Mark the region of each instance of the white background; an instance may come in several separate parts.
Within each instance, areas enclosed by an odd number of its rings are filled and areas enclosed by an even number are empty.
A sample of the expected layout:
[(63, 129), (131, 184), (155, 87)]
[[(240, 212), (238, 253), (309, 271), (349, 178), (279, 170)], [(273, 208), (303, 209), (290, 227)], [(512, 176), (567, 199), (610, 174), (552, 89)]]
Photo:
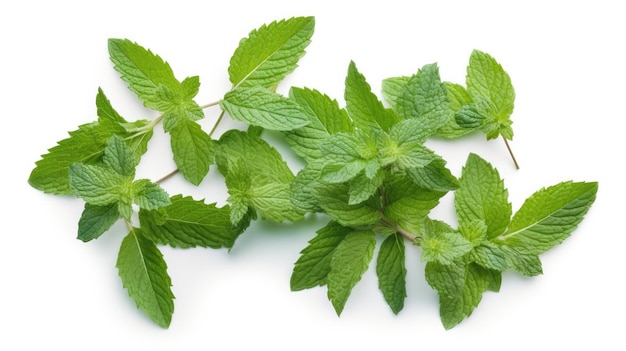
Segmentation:
[[(0, 349), (128, 350), (267, 349), (283, 350), (382, 349), (547, 349), (551, 347), (603, 350), (624, 350), (624, 253), (626, 249), (623, 182), (626, 63), (624, 10), (619, 1), (361, 1), (352, 3), (337, 1), (219, 1), (109, 1), (101, 2), (75, 1), (4, 1), (0, 7), (0, 75), (2, 182), (3, 201), (0, 257)], [(126, 119), (154, 118), (156, 113), (143, 109), (113, 70), (107, 54), (107, 37), (130, 38), (167, 59), (179, 78), (199, 74), (202, 84), (198, 103), (217, 101), (229, 88), (227, 66), (238, 41), (252, 29), (273, 20), (302, 15), (316, 16), (316, 31), (299, 68), (279, 88), (284, 94), (290, 85), (316, 88), (341, 101), (348, 63), (352, 59), (378, 93), (382, 78), (411, 74), (426, 63), (439, 62), (442, 79), (463, 84), (468, 57), (474, 47), (492, 54), (511, 75), (517, 94), (514, 124), (515, 138), (511, 144), (522, 167), (516, 172), (501, 141), (485, 142), (483, 134), (450, 143), (432, 141), (429, 145), (449, 160), (449, 166), (457, 176), (468, 152), (477, 152), (499, 169), (507, 185), (514, 210), (535, 190), (568, 179), (600, 182), (597, 201), (577, 231), (563, 244), (542, 256), (544, 275), (530, 279), (507, 272), (500, 293), (486, 293), (473, 315), (451, 331), (444, 331), (439, 319), (436, 293), (425, 283), (418, 249), (408, 249), (408, 296), (404, 310), (395, 317), (381, 297), (372, 268), (351, 295), (342, 316), (338, 319), (322, 288), (290, 293), (289, 275), (300, 251), (325, 222), (322, 216), (294, 224), (255, 223), (238, 241), (232, 251), (203, 249), (179, 250), (163, 248), (176, 295), (174, 316), (169, 330), (159, 328), (137, 310), (120, 283), (114, 263), (125, 228), (119, 224), (101, 238), (86, 244), (75, 239), (77, 222), (83, 206), (80, 200), (43, 194), (27, 185), (27, 178), (39, 156), (79, 125), (95, 120), (95, 94), (100, 86)], [(174, 169), (166, 139), (158, 129), (138, 173), (154, 180)], [(163, 185), (170, 194), (181, 193), (223, 204), (226, 194), (220, 178), (215, 169), (197, 189), (176, 177)], [(434, 215), (451, 221), (451, 198), (446, 197)], [(209, 131), (218, 113), (210, 109), (201, 125)], [(302, 165), (285, 151), (294, 171)], [(242, 125), (229, 122), (218, 131)]]

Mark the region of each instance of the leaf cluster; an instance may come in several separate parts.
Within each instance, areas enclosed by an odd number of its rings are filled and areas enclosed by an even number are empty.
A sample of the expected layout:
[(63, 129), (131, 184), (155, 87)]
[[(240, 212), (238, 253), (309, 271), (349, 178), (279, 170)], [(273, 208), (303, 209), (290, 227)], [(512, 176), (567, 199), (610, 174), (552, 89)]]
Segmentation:
[[(100, 88), (96, 96), (97, 120), (80, 126), (40, 158), (28, 179), (31, 186), (46, 193), (77, 196), (86, 203), (78, 224), (78, 238), (86, 242), (100, 237), (119, 220), (124, 220), (129, 231), (121, 241), (116, 263), (122, 283), (135, 303), (159, 326), (169, 327), (174, 309), (172, 286), (160, 245), (182, 248), (231, 248), (254, 219), (293, 223), (314, 212), (329, 220), (302, 251), (291, 276), (291, 290), (301, 290), (323, 285), (337, 314), (341, 314), (353, 289), (376, 256), (376, 270), (382, 295), (394, 313), (402, 311), (406, 297), (407, 247), (421, 247), (421, 258), (426, 264), (425, 278), (439, 296), (441, 317), (445, 329), (453, 327), (473, 312), (486, 290), (499, 291), (503, 271), (514, 270), (529, 277), (542, 273), (539, 255), (565, 240), (581, 221), (595, 199), (597, 183), (567, 181), (537, 191), (513, 214), (507, 191), (496, 169), (478, 155), (470, 154), (459, 178), (454, 176), (443, 158), (424, 144), (431, 137), (454, 139), (480, 130), (490, 139), (500, 136), (512, 140), (511, 118), (515, 95), (508, 73), (488, 54), (474, 50), (468, 64), (466, 86), (441, 81), (437, 64), (427, 64), (410, 76), (384, 79), (381, 102), (353, 61), (349, 63), (345, 80), (344, 106), (318, 90), (305, 87), (291, 87), (287, 96), (277, 93), (275, 88), (296, 68), (311, 39), (316, 21), (311, 17), (296, 17), (260, 26), (241, 40), (230, 61), (228, 76), (232, 85), (217, 102), (201, 105), (195, 101), (201, 85), (198, 75), (178, 80), (169, 63), (151, 51), (128, 39), (110, 39), (108, 49), (113, 67), (147, 109), (159, 112), (155, 119), (127, 121), (114, 108)], [(146, 152), (155, 126), (161, 123), (168, 136), (177, 170), (190, 184), (199, 185), (212, 167), (223, 176), (228, 192), (227, 205), (221, 207), (183, 194), (169, 195), (158, 180), (135, 179), (135, 169)], [(265, 129), (282, 136), (305, 165), (296, 175), (264, 135)], [(428, 216), (448, 192), (454, 192), (457, 227)], [(249, 125), (247, 130), (232, 129), (215, 138), (214, 131), (225, 115)], [(207, 107), (221, 108), (221, 113), (209, 133), (198, 123)]]

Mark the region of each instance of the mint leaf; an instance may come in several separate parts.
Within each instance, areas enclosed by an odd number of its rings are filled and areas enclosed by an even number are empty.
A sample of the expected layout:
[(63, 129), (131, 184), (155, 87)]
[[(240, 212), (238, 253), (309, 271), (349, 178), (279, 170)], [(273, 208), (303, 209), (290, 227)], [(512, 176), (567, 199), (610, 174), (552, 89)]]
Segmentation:
[(316, 188), (321, 185), (319, 179), (321, 172), (322, 162), (314, 162), (312, 163), (308, 163), (296, 176), (291, 185), (291, 190), (292, 196), (291, 200), (294, 205), (301, 210), (307, 212), (319, 212), (322, 210), (319, 204)]
[(105, 232), (109, 230), (111, 227), (120, 217), (117, 204), (115, 203), (109, 205), (101, 206), (94, 205), (86, 203), (78, 224), (78, 239), (84, 242), (87, 242), (91, 240), (96, 239)]
[(382, 165), (378, 159), (378, 148), (376, 142), (372, 133), (369, 133), (357, 131), (352, 133), (339, 133), (334, 135), (319, 145), (322, 155), (322, 160), (325, 164), (322, 170), (321, 177), (322, 181), (332, 183), (340, 183), (345, 182), (355, 177), (363, 171), (367, 171), (369, 178), (373, 178)]
[(157, 55), (139, 45), (127, 39), (109, 39), (109, 52), (111, 60), (114, 64), (114, 69), (120, 73), (122, 79), (128, 83), (129, 89), (135, 93), (144, 103), (146, 107), (157, 110), (161, 100), (157, 95), (157, 89), (161, 84), (175, 92), (179, 92), (181, 88), (180, 82), (176, 79), (170, 66)]
[(315, 21), (313, 17), (297, 17), (289, 19), (270, 23), (250, 32), (248, 37), (241, 40), (238, 47), (231, 58), (228, 70), (230, 80), (234, 87), (246, 87), (259, 86), (267, 88), (275, 86), (297, 67), (297, 62), (304, 54), (314, 30)]
[(473, 101), (485, 100), (489, 106), (487, 111), (483, 111), (487, 119), (483, 125), (483, 130), (486, 132), (488, 139), (493, 139), (500, 135), (509, 140), (514, 136), (511, 127), (512, 122), (510, 118), (514, 108), (515, 92), (509, 76), (498, 62), (490, 55), (480, 51), (474, 50), (471, 55), (469, 64), (467, 68), (467, 75), (466, 79), (467, 91)]
[(364, 76), (358, 71), (354, 62), (350, 62), (348, 73), (345, 83), (345, 93), (346, 107), (351, 118), (354, 122), (356, 127), (360, 129), (367, 130), (371, 128), (381, 128), (387, 131), (398, 121), (398, 117), (391, 110), (387, 110), (372, 91)]
[(135, 302), (138, 308), (145, 312), (155, 323), (164, 328), (169, 327), (174, 308), (173, 300), (174, 296), (171, 290), (171, 281), (167, 271), (167, 266), (160, 252), (154, 243), (146, 239), (139, 228), (132, 228), (121, 244), (116, 265), (123, 285)]
[(220, 104), (223, 109), (228, 112), (233, 119), (244, 122), (248, 124), (262, 127), (266, 129), (283, 131), (292, 130), (303, 126), (309, 123), (308, 118), (297, 103), (276, 93), (270, 91), (262, 87), (255, 86), (248, 88), (239, 88), (231, 91), (226, 94)]
[(341, 314), (353, 287), (360, 281), (362, 274), (366, 271), (371, 260), (376, 242), (374, 233), (370, 231), (354, 231), (347, 234), (344, 240), (340, 242), (337, 246), (330, 262), (330, 271), (327, 276), (328, 296), (334, 307), (337, 314)]
[(458, 188), (459, 184), (457, 179), (446, 166), (446, 161), (441, 158), (436, 158), (426, 166), (418, 168), (408, 169), (407, 172), (407, 176), (418, 186), (425, 189), (437, 192), (447, 192)]
[(406, 295), (405, 245), (403, 239), (399, 234), (393, 234), (386, 238), (380, 247), (377, 258), (376, 270), (379, 283), (379, 287), (382, 292), (384, 297), (394, 314), (398, 314), (403, 308)]
[(303, 212), (291, 202), (291, 186), (294, 176), (278, 151), (272, 147), (259, 137), (242, 131), (231, 130), (223, 134), (220, 140), (216, 159), (219, 171), (225, 176), (230, 195), (229, 200), (238, 215), (231, 218), (235, 221), (250, 208), (256, 211), (264, 218), (279, 222), (286, 220), (291, 221), (296, 221), (303, 218)]
[(381, 218), (381, 214), (377, 208), (375, 200), (371, 199), (362, 203), (354, 204), (350, 204), (349, 197), (349, 188), (347, 184), (327, 184), (320, 186), (317, 190), (317, 196), (319, 201), (319, 205), (324, 211), (327, 214), (344, 226), (353, 226), (370, 225), (376, 223)]
[(491, 166), (487, 161), (474, 154), (470, 154), (462, 171), (462, 175), (459, 181), (460, 184), (455, 193), (455, 205), (460, 226), (478, 220), (484, 221), (487, 227), (487, 238), (493, 238), (503, 233), (509, 224), (512, 211), (511, 205), (508, 201), (508, 191), (505, 189), (504, 184), (496, 169)]
[(118, 202), (120, 198), (125, 192), (124, 185), (128, 179), (109, 169), (98, 166), (86, 165), (79, 163), (74, 163), (69, 168), (69, 186), (73, 193), (87, 202), (93, 205), (106, 206)]
[(502, 272), (508, 269), (508, 263), (507, 256), (512, 254), (512, 252), (506, 252), (499, 246), (490, 242), (484, 242), (472, 249), (469, 256), (470, 260), (483, 267), (492, 270)]
[(516, 213), (506, 231), (495, 238), (497, 242), (519, 251), (532, 255), (538, 255), (561, 243), (576, 229), (595, 200), (598, 184), (594, 182), (574, 182), (568, 181), (542, 189), (530, 196)]
[(384, 99), (391, 107), (394, 111), (398, 111), (397, 101), (399, 97), (403, 94), (406, 87), (411, 77), (404, 76), (400, 77), (395, 77), (387, 78), (382, 81), (382, 94)]
[[(49, 149), (36, 164), (29, 177), (28, 181), (31, 186), (46, 193), (61, 194), (72, 194), (69, 184), (69, 166), (74, 163), (97, 164), (101, 162), (105, 147), (112, 136), (117, 134), (121, 139), (127, 139), (128, 145), (132, 152), (136, 163), (147, 150), (147, 144), (152, 134), (152, 130), (137, 135), (132, 131), (127, 131), (124, 126), (129, 125), (112, 107), (103, 92), (99, 89), (96, 101), (99, 117), (98, 121), (79, 126), (77, 130), (69, 132), (69, 137), (58, 142), (56, 146)], [(148, 121), (138, 121), (131, 124), (136, 127), (144, 126)]]
[(247, 225), (240, 227), (232, 225), (230, 221), (230, 210), (228, 206), (219, 208), (214, 204), (207, 204), (202, 201), (197, 201), (190, 197), (184, 197), (180, 194), (172, 197), (169, 205), (156, 210), (150, 210), (140, 209), (139, 218), (145, 237), (154, 242), (175, 247), (187, 248), (192, 247), (231, 248), (239, 235)]
[(290, 280), (291, 291), (297, 291), (314, 287), (320, 285), (325, 285), (329, 273), (331, 269), (330, 262), (337, 247), (341, 243), (348, 233), (354, 231), (350, 228), (342, 226), (336, 222), (331, 221), (324, 227), (317, 231), (317, 235), (311, 240), (306, 248), (302, 250), (299, 258), (296, 262)]
[(427, 135), (432, 135), (436, 133), (439, 128), (446, 124), (451, 117), (447, 97), (447, 91), (440, 79), (437, 64), (426, 65), (410, 78), (402, 94), (397, 98), (396, 102), (398, 114), (405, 119), (416, 118), (422, 123), (424, 131)]
[(435, 262), (427, 262), (425, 273), (428, 284), (436, 290), (439, 296), (440, 308), (440, 314), (443, 325), (446, 329), (450, 329), (458, 324), (466, 317), (470, 316), (474, 309), (482, 299), (482, 294), (490, 287), (493, 278), (491, 272), (473, 263), (468, 264), (458, 260), (453, 263), (446, 265)]
[(295, 153), (302, 157), (308, 162), (310, 162), (321, 157), (320, 144), (332, 135), (343, 132), (349, 132), (353, 130), (352, 122), (349, 118), (345, 110), (339, 107), (337, 101), (315, 90), (291, 87), (289, 95), (291, 100), (295, 101), (300, 107), (302, 111), (307, 117), (309, 123), (300, 128), (285, 132), (287, 142)]
[(421, 188), (410, 180), (400, 174), (394, 174), (386, 179), (384, 183), (384, 200), (386, 203), (384, 210), (384, 217), (399, 227), (411, 233), (419, 233), (422, 229), (424, 221), (432, 209), (439, 204), (439, 199), (446, 193), (442, 192), (431, 191)]
[(170, 201), (169, 195), (157, 184), (145, 179), (135, 180), (132, 185), (133, 189), (133, 200), (140, 208), (148, 210), (157, 209), (169, 205)]
[(112, 170), (122, 176), (134, 177), (136, 164), (136, 161), (130, 149), (126, 144), (119, 136), (114, 135), (108, 140), (104, 151), (103, 160), (104, 165)]
[(472, 103), (471, 98), (466, 89), (462, 85), (447, 82), (443, 82), (447, 92), (447, 98), (451, 112), (452, 112), (451, 117), (446, 124), (445, 124), (438, 130), (437, 135), (447, 139), (453, 139), (458, 138), (473, 132), (481, 126), (479, 125), (473, 126), (459, 125), (457, 121), (460, 117), (456, 116), (465, 108)]
[(419, 243), (422, 248), (422, 261), (431, 262), (437, 262), (446, 265), (452, 264), (457, 259), (471, 251), (473, 247), (471, 243), (459, 233), (454, 231), (450, 227), (439, 221), (426, 220), (425, 223), (425, 229), (423, 232), (423, 236)]
[(425, 167), (439, 157), (434, 152), (423, 145), (428, 136), (423, 127), (422, 122), (416, 119), (408, 119), (393, 125), (388, 136), (383, 138), (383, 144), (381, 148), (383, 166), (384, 165), (394, 164), (398, 169), (412, 169)]
[(176, 164), (186, 180), (195, 185), (199, 185), (209, 171), (210, 165), (214, 163), (214, 159), (215, 149), (213, 140), (210, 137), (198, 124), (189, 120), (185, 119), (170, 131), (171, 142), (171, 146), (174, 156), (174, 160)]
[(364, 172), (358, 175), (349, 182), (349, 205), (358, 204), (365, 201), (377, 192), (381, 185), (382, 185), (385, 178), (385, 173), (381, 168), (375, 175), (371, 180)]

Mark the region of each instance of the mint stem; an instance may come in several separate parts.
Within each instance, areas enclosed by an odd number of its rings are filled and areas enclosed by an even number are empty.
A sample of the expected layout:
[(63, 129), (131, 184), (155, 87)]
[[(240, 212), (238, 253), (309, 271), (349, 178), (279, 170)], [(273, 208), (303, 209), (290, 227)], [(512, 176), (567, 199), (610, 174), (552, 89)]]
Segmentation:
[(520, 168), (518, 163), (507, 140), (503, 135), (502, 139), (503, 139), (505, 144), (512, 159), (517, 170), (521, 169)]

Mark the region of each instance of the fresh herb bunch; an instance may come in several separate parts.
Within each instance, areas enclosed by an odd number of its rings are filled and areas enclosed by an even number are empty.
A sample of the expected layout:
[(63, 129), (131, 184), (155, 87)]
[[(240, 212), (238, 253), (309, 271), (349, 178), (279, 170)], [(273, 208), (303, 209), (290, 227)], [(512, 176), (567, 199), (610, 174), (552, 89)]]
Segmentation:
[[(433, 136), (451, 139), (482, 130), (490, 140), (501, 135), (505, 141), (513, 138), (511, 117), (515, 95), (509, 76), (495, 59), (479, 50), (471, 53), (465, 86), (441, 81), (436, 63), (425, 65), (414, 75), (383, 80), (384, 105), (352, 61), (345, 81), (345, 107), (316, 89), (291, 87), (288, 97), (275, 92), (278, 84), (296, 68), (314, 32), (314, 17), (298, 17), (263, 25), (241, 40), (227, 69), (232, 86), (218, 102), (201, 105), (194, 100), (200, 88), (199, 77), (176, 78), (170, 65), (154, 53), (127, 39), (109, 39), (109, 53), (115, 69), (146, 107), (161, 113), (153, 120), (128, 121), (118, 114), (100, 88), (96, 96), (97, 120), (80, 126), (41, 157), (29, 178), (30, 185), (46, 193), (77, 196), (86, 202), (78, 224), (78, 238), (85, 242), (98, 238), (122, 218), (129, 230), (122, 242), (116, 263), (123, 285), (141, 310), (160, 326), (169, 327), (174, 308), (170, 277), (158, 246), (230, 248), (254, 219), (296, 222), (311, 213), (323, 213), (329, 221), (318, 231), (295, 264), (290, 284), (292, 291), (327, 285), (329, 300), (340, 315), (351, 292), (371, 263), (377, 243), (381, 242), (375, 265), (381, 291), (394, 314), (402, 310), (406, 294), (405, 243), (421, 247), (426, 280), (439, 294), (441, 320), (448, 330), (470, 315), (486, 290), (499, 291), (504, 270), (515, 270), (528, 277), (542, 273), (539, 255), (565, 240), (578, 225), (594, 201), (598, 185), (594, 182), (564, 182), (537, 191), (513, 214), (506, 187), (496, 169), (481, 157), (471, 153), (458, 179), (450, 172), (444, 159), (423, 144)], [(221, 207), (182, 194), (170, 196), (160, 187), (162, 180), (135, 179), (135, 169), (148, 149), (148, 142), (159, 122), (169, 137), (177, 170), (190, 184), (200, 185), (213, 164), (224, 177), (229, 194), (228, 205)], [(277, 150), (263, 138), (263, 130), (279, 131), (306, 166), (295, 175)], [(453, 191), (458, 227), (428, 217), (446, 193)], [(214, 139), (215, 129), (226, 114), (249, 125), (248, 131), (231, 129)], [(210, 106), (223, 110), (208, 134), (197, 122)]]

